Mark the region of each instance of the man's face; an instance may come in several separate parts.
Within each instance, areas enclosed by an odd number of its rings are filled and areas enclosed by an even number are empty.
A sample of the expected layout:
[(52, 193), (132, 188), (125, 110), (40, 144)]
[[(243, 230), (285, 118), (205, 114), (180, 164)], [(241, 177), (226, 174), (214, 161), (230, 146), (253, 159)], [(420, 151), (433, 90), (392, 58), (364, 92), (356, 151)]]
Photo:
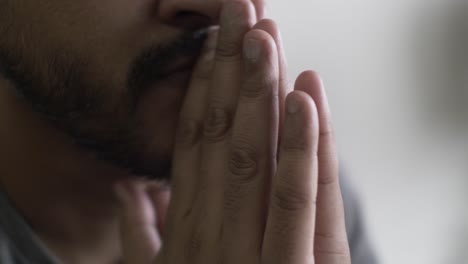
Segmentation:
[(79, 145), (95, 152), (97, 156), (129, 170), (133, 173), (156, 177), (168, 175), (174, 134), (178, 115), (188, 83), (192, 67), (199, 53), (205, 37), (204, 29), (216, 24), (223, 0), (79, 0), (0, 0), (0, 75), (12, 81), (17, 91), (33, 108), (54, 125), (71, 135)]

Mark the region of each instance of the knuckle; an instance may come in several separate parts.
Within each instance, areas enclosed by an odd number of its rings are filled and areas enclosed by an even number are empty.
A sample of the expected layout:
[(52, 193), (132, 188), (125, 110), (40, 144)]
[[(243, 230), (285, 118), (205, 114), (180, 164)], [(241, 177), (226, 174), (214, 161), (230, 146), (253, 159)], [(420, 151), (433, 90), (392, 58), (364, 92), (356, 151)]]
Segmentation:
[(318, 229), (315, 234), (316, 241), (315, 244), (314, 253), (319, 259), (323, 259), (332, 260), (332, 259), (337, 260), (341, 259), (342, 261), (336, 263), (349, 263), (350, 254), (349, 250), (348, 241), (345, 237), (335, 235), (337, 234), (325, 233), (319, 231)]
[(204, 137), (210, 142), (217, 142), (223, 140), (226, 136), (231, 124), (231, 119), (230, 115), (226, 110), (219, 108), (211, 107), (208, 111), (208, 115), (206, 119), (204, 129)]
[(338, 183), (339, 179), (338, 178), (338, 174), (336, 173), (323, 173), (319, 176), (318, 183), (319, 185), (323, 186), (328, 185), (332, 185)]
[(323, 126), (319, 133), (319, 135), (321, 139), (330, 140), (334, 140), (334, 135), (333, 126), (330, 120), (326, 120), (328, 121), (323, 125), (322, 123), (322, 127)]
[(282, 211), (289, 212), (298, 212), (311, 207), (316, 204), (316, 200), (313, 195), (306, 192), (301, 192), (299, 188), (295, 188), (288, 183), (284, 183), (283, 179), (278, 186), (274, 191), (272, 197), (272, 202), (273, 206), (274, 206)]
[(240, 95), (244, 97), (251, 98), (267, 97), (268, 96), (274, 97), (278, 97), (278, 78), (260, 73), (253, 76), (244, 80), (243, 87), (240, 91)]
[[(281, 221), (275, 221), (275, 223), (271, 226), (271, 230), (276, 236), (277, 237), (287, 237), (291, 235), (289, 234), (297, 234), (299, 230), (297, 225), (292, 221), (285, 220)], [(298, 241), (291, 240), (287, 243), (283, 243), (282, 248), (281, 247), (282, 254), (280, 255), (284, 256), (289, 259), (297, 255), (297, 250), (299, 245), (300, 246)]]
[[(220, 27), (219, 35), (215, 49), (216, 56), (221, 59), (230, 58), (236, 58), (238, 61), (241, 57), (241, 53), (244, 34), (250, 29), (250, 22), (244, 21), (244, 19), (241, 19), (234, 23), (230, 22), (221, 23), (224, 24), (229, 24)], [(248, 9), (248, 6), (243, 6), (242, 9)], [(247, 10), (243, 12), (248, 12)]]
[(205, 64), (197, 66), (197, 69), (193, 72), (192, 79), (194, 80), (201, 81), (205, 82), (211, 80), (211, 72), (212, 66), (206, 63)]
[(224, 219), (230, 222), (236, 222), (238, 214), (241, 208), (241, 203), (239, 203), (239, 198), (243, 196), (244, 189), (241, 186), (237, 185), (230, 185), (226, 190), (224, 194), (224, 199), (223, 204), (225, 212), (229, 212), (223, 216), (226, 218)]
[[(282, 214), (282, 215), (278, 216), (270, 227), (272, 232), (279, 236), (285, 236), (289, 234), (296, 233), (298, 229), (298, 227), (294, 222), (289, 220), (288, 217), (291, 217), (290, 216)], [(284, 252), (287, 256), (288, 252), (288, 251), (292, 251), (297, 248), (294, 242), (290, 241), (292, 242), (287, 244), (292, 247), (288, 248), (284, 248)]]
[(325, 244), (336, 243), (337, 240), (338, 242), (338, 238), (336, 234), (336, 233), (328, 231), (318, 230), (316, 230), (315, 235), (316, 239), (317, 237), (317, 242), (321, 242)]
[(201, 233), (197, 230), (193, 230), (195, 231), (192, 231), (189, 237), (186, 241), (186, 259), (188, 260), (193, 259), (198, 257), (201, 251), (203, 243)]
[(257, 164), (258, 158), (255, 149), (251, 144), (239, 140), (235, 143), (234, 143), (230, 154), (229, 165), (229, 170), (232, 176), (230, 179), (231, 182), (236, 185), (243, 185), (248, 184), (253, 181), (257, 172)]
[(309, 146), (308, 139), (304, 138), (299, 135), (295, 136), (285, 137), (282, 140), (282, 149), (284, 152), (291, 153), (305, 153), (309, 150)]
[(227, 179), (227, 187), (224, 194), (224, 209), (229, 213), (225, 215), (227, 221), (236, 222), (238, 218), (238, 213), (241, 209), (241, 204), (239, 200), (242, 196), (243, 198), (246, 191), (246, 187), (254, 182), (256, 177), (255, 176), (257, 172), (257, 163), (256, 154), (252, 146), (246, 143), (238, 143), (232, 148), (229, 160), (228, 168), (230, 173)]
[(281, 87), (283, 87), (287, 88), (292, 87), (292, 83), (291, 85), (290, 80), (287, 75), (288, 74), (282, 73), (279, 77), (278, 81)]
[(226, 61), (238, 60), (240, 56), (240, 47), (239, 43), (236, 43), (228, 39), (226, 39), (227, 37), (225, 38), (220, 38), (219, 42), (216, 48), (217, 59), (219, 60)]
[(192, 119), (181, 119), (179, 122), (178, 128), (176, 133), (177, 143), (185, 147), (190, 147), (192, 146), (199, 140), (201, 127), (200, 122), (197, 121)]

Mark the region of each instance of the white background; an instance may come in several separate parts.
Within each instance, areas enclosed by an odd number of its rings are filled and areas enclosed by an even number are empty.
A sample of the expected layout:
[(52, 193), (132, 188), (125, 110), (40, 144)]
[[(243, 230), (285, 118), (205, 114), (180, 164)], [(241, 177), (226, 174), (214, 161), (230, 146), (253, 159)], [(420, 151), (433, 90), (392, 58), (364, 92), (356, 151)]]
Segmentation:
[(269, 0), (268, 16), (274, 18), (281, 27), (290, 66), (291, 80), (303, 69), (315, 69), (321, 73), (326, 83), (332, 107), (343, 165), (359, 191), (364, 204), (367, 222), (374, 244), (383, 264), (457, 264), (468, 263), (468, 157), (467, 153), (468, 123), (468, 1), (441, 0), (437, 1), (419, 0), (353, 0), (343, 1), (321, 0)]

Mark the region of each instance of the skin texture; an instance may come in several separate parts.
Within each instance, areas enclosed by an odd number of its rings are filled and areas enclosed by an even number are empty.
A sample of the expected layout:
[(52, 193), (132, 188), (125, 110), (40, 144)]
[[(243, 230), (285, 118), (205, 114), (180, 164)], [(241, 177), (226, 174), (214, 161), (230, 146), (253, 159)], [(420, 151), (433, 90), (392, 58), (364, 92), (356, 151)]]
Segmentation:
[[(65, 263), (116, 263), (123, 258), (126, 263), (276, 263), (350, 263), (345, 231), (343, 210), (338, 181), (338, 168), (327, 101), (321, 81), (315, 72), (306, 72), (297, 78), (294, 93), (288, 87), (286, 63), (278, 28), (272, 20), (262, 20), (264, 5), (262, 1), (123, 0), (83, 1), (46, 0), (40, 2), (29, 0), (0, 0), (0, 140), (5, 147), (0, 150), (0, 185), (46, 245)], [(285, 96), (297, 114), (286, 114)], [(149, 182), (140, 176), (158, 180)]]

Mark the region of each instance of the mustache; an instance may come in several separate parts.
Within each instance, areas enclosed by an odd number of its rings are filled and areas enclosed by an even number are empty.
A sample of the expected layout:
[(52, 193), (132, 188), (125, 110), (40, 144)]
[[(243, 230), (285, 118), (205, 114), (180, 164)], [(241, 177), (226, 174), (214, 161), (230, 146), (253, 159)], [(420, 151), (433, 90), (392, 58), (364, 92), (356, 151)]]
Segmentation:
[(184, 32), (179, 38), (168, 43), (156, 46), (150, 47), (145, 50), (136, 58), (132, 64), (127, 83), (128, 91), (134, 103), (137, 103), (139, 98), (149, 89), (152, 83), (165, 78), (168, 74), (168, 69), (178, 60), (183, 60), (194, 61), (200, 54), (204, 44), (208, 36), (209, 29), (200, 29), (202, 30)]

